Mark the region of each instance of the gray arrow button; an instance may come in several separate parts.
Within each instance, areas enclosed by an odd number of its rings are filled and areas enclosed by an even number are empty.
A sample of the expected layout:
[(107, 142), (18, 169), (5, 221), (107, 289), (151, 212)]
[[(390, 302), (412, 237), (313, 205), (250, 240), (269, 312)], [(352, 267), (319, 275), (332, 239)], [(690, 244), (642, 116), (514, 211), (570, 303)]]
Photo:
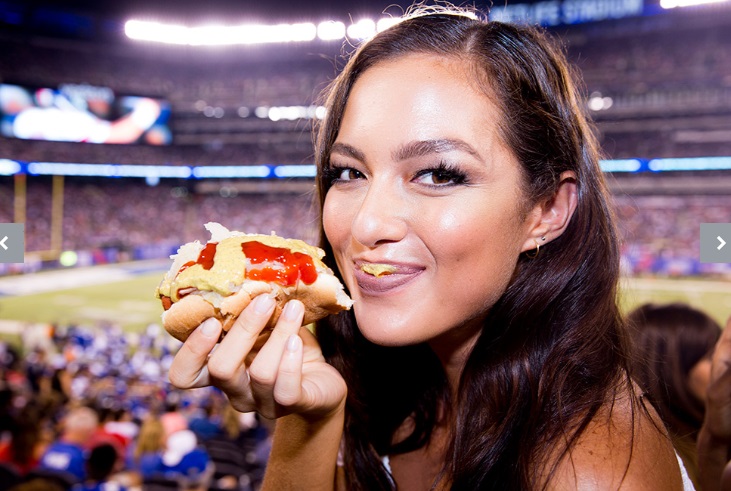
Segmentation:
[(702, 263), (731, 263), (731, 246), (726, 247), (728, 241), (731, 240), (731, 223), (701, 223), (700, 230), (700, 259)]
[(0, 263), (24, 263), (24, 223), (0, 223)]

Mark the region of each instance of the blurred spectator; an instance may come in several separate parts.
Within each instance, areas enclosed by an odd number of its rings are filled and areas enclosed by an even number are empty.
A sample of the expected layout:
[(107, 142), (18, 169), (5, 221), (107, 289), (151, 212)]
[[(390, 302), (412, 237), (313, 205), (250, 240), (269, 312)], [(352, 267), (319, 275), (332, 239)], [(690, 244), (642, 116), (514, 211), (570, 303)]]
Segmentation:
[(189, 429), (193, 431), (199, 439), (204, 442), (219, 435), (222, 431), (220, 417), (217, 413), (218, 407), (213, 400), (204, 404), (197, 413), (192, 416), (189, 422)]
[(96, 412), (88, 407), (78, 407), (70, 411), (62, 421), (62, 428), (60, 436), (57, 440), (49, 445), (41, 459), (40, 468), (64, 474), (71, 480), (76, 483), (84, 481), (86, 477), (86, 446), (98, 428), (98, 418)]
[(45, 448), (45, 442), (42, 436), (42, 418), (40, 410), (35, 404), (29, 403), (15, 414), (9, 432), (9, 438), (5, 438), (0, 441), (0, 463), (10, 466), (18, 475), (23, 476), (39, 465), (41, 456)]
[(207, 451), (198, 445), (198, 440), (192, 431), (185, 429), (174, 432), (167, 437), (164, 450), (156, 454), (154, 459), (141, 462), (141, 473), (145, 479), (149, 478), (162, 477), (169, 480), (178, 480), (189, 488), (198, 489), (206, 489), (210, 483), (213, 472), (213, 465)]
[(717, 322), (703, 312), (682, 303), (663, 305), (645, 304), (632, 311), (628, 316), (634, 350), (633, 356), (634, 376), (644, 395), (656, 408), (667, 427), (674, 444), (697, 488), (699, 479), (696, 446), (698, 434), (704, 419), (706, 394), (710, 380), (711, 357), (714, 346), (721, 335), (721, 329)]
[(117, 451), (113, 445), (107, 444), (102, 444), (94, 447), (89, 453), (86, 463), (87, 479), (84, 483), (74, 486), (73, 491), (126, 491), (127, 488), (115, 481), (111, 481), (110, 478), (115, 471), (119, 461)]
[(188, 420), (176, 409), (171, 409), (161, 416), (160, 420), (164, 429), (166, 439), (167, 438), (174, 433), (188, 428)]
[(702, 427), (699, 433), (697, 448), (700, 474), (700, 486), (697, 491), (731, 491), (731, 333), (731, 317), (730, 317), (713, 352), (710, 383), (706, 400), (706, 411)]
[(164, 427), (161, 421), (157, 417), (151, 416), (145, 419), (141, 426), (135, 443), (132, 447), (127, 459), (127, 468), (134, 470), (139, 470), (143, 459), (161, 453), (164, 448), (166, 435)]

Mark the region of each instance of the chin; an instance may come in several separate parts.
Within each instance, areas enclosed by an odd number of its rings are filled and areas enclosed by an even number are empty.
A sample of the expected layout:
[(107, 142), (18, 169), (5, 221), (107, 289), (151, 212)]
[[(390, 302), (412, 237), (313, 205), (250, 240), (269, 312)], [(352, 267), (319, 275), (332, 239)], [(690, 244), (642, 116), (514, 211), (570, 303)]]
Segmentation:
[(382, 313), (372, 316), (362, 314), (359, 316), (356, 310), (355, 315), (359, 329), (363, 335), (368, 341), (381, 346), (392, 347), (413, 345), (421, 343), (428, 340), (424, 333), (413, 328), (412, 326), (421, 326), (426, 325), (419, 321), (407, 320), (398, 316), (390, 317), (386, 314)]

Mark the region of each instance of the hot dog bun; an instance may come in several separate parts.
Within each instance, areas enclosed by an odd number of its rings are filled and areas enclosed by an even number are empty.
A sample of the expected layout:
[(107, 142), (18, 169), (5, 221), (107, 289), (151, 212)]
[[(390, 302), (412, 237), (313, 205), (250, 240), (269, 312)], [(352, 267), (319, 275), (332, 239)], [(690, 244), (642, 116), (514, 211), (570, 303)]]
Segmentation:
[(304, 324), (310, 323), (351, 307), (352, 303), (339, 280), (322, 261), (325, 252), (298, 239), (287, 239), (274, 235), (248, 234), (232, 231), (217, 223), (211, 222), (205, 225), (212, 238), (205, 244), (196, 241), (185, 244), (172, 256), (173, 264), (156, 290), (156, 295), (163, 303), (162, 325), (176, 339), (185, 341), (191, 332), (207, 318), (216, 317), (222, 322), (224, 335), (242, 311), (257, 295), (268, 294), (276, 299), (275, 311), (270, 320), (269, 327), (274, 326), (285, 303), (291, 299), (301, 300), (305, 307)]

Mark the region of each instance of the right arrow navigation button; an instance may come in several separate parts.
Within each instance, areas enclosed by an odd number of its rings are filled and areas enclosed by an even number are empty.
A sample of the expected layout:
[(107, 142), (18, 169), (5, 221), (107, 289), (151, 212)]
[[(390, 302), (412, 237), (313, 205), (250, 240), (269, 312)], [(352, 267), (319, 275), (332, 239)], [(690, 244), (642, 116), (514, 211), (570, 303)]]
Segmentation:
[(703, 263), (731, 263), (731, 246), (726, 247), (728, 241), (731, 241), (731, 223), (701, 223), (700, 230), (700, 261)]

